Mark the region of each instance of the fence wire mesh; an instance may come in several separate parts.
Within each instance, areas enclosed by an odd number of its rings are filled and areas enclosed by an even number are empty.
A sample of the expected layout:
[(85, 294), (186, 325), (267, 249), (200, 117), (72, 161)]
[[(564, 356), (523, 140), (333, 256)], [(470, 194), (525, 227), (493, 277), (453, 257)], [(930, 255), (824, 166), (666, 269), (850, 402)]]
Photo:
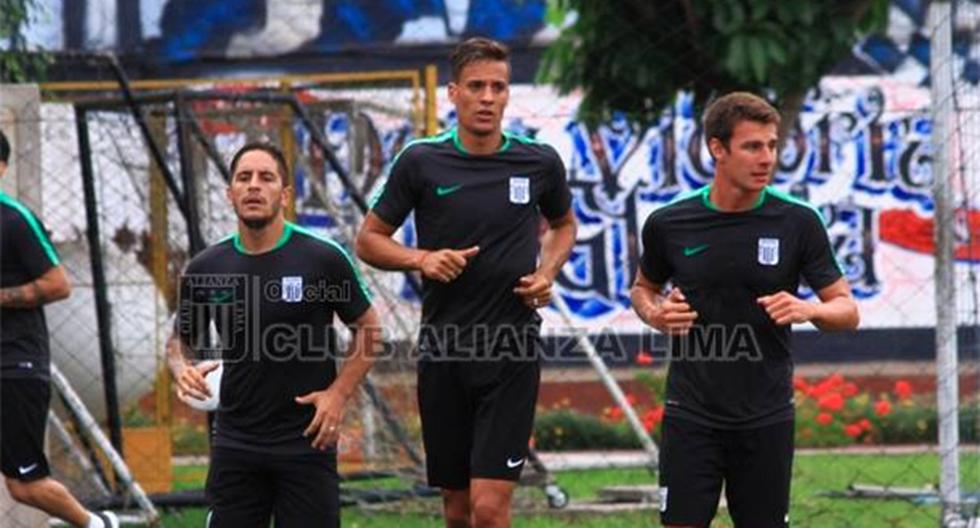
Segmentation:
[[(958, 450), (963, 514), (976, 517), (980, 486), (980, 364), (977, 268), (980, 264), (980, 195), (977, 146), (980, 135), (976, 42), (980, 9), (975, 1), (953, 1), (954, 120), (948, 127), (953, 153), (956, 223), (934, 224), (931, 99), (919, 46), (930, 37), (923, 23), (902, 5), (893, 5), (889, 34), (856, 45), (854, 55), (879, 67), (879, 75), (858, 77), (835, 71), (809, 92), (781, 154), (774, 185), (819, 207), (862, 312), (862, 333), (840, 337), (798, 329), (796, 366), (796, 445), (790, 518), (795, 526), (916, 527), (940, 524), (934, 325), (937, 290), (933, 279), (934, 229), (952, 229), (956, 240), (956, 312), (959, 346)], [(589, 333), (655, 440), (663, 417), (664, 350), (631, 313), (628, 291), (635, 272), (639, 230), (646, 216), (680, 193), (709, 183), (712, 169), (692, 100), (682, 93), (656, 126), (638, 131), (616, 117), (591, 130), (576, 118), (580, 94), (559, 96), (547, 85), (513, 85), (504, 128), (554, 145), (566, 164), (580, 228), (576, 247), (557, 284), (578, 331)], [(203, 416), (173, 398), (163, 369), (162, 350), (175, 297), (173, 282), (191, 254), (187, 218), (155, 165), (131, 113), (118, 101), (88, 110), (100, 252), (105, 264), (112, 344), (127, 459), (149, 491), (199, 490), (207, 470), (207, 430)], [(213, 84), (189, 90), (185, 114), (177, 115), (175, 96), (139, 103), (181, 194), (193, 184), (201, 238), (209, 244), (234, 231), (235, 220), (224, 196), (225, 180), (219, 166), (248, 139), (268, 138), (286, 148), (295, 182), (295, 220), (349, 247), (362, 215), (318, 147), (313, 131), (282, 102), (235, 99), (241, 93), (295, 93), (363, 197), (379, 189), (393, 156), (411, 139), (422, 135), (419, 93), (402, 81), (345, 84)], [(15, 175), (36, 175), (40, 190), (19, 194), (44, 221), (75, 285), (72, 297), (47, 309), (54, 358), (102, 424), (106, 417), (99, 335), (74, 104), (61, 93), (33, 110), (21, 108), (0, 117), (5, 132), (33, 120), (40, 129), (36, 140), (15, 136)], [(612, 511), (599, 490), (605, 485), (651, 485), (657, 481), (618, 409), (580, 353), (555, 345), (544, 370), (533, 444), (573, 505), (561, 522), (600, 526), (657, 525), (651, 504), (637, 514)], [(425, 523), (438, 508), (437, 501), (403, 501), (371, 506), (384, 489), (413, 495), (423, 467), (408, 453), (420, 450), (413, 364), (406, 357), (417, 329), (420, 307), (403, 276), (362, 267), (397, 352), (371, 373), (378, 400), (365, 393), (348, 415), (340, 448), (343, 473), (379, 477), (348, 483), (345, 497), (358, 504), (356, 524), (388, 526), (403, 514), (422, 512)], [(91, 457), (66, 411), (55, 403), (66, 434), (52, 424), (49, 442), (56, 473), (80, 497), (97, 502), (116, 487), (93, 476)], [(197, 526), (204, 521), (199, 508), (183, 507), (170, 509), (167, 526)], [(521, 521), (545, 508), (545, 496), (533, 489), (518, 494)], [(547, 333), (558, 342), (572, 330), (553, 307), (543, 311)], [(440, 128), (456, 123), (451, 103), (441, 94), (437, 105)], [(412, 244), (415, 231), (409, 223), (397, 236)], [(715, 527), (733, 526), (723, 507)], [(182, 160), (193, 178), (182, 179)]]

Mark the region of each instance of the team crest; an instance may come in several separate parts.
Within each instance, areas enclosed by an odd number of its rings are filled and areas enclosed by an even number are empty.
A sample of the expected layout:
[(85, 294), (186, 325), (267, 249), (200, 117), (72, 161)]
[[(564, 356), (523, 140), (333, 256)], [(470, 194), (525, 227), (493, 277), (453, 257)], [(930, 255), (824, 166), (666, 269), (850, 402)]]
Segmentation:
[(758, 263), (767, 266), (776, 266), (779, 262), (779, 238), (758, 238)]
[(283, 276), (281, 282), (281, 297), (283, 301), (293, 303), (302, 301), (303, 295), (303, 281), (301, 276)]
[(510, 178), (509, 195), (511, 204), (528, 204), (530, 201), (530, 185), (528, 177), (519, 177), (515, 176)]

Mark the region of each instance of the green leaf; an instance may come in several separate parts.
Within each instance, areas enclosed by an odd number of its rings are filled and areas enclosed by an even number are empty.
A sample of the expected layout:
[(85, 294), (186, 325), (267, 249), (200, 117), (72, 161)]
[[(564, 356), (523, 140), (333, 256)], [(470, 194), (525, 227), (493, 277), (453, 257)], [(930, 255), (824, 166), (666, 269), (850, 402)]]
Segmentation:
[[(798, 20), (807, 26), (812, 26), (817, 13), (817, 9), (815, 5), (808, 1), (804, 1), (797, 4)], [(829, 23), (832, 21), (826, 21)]]
[(767, 56), (765, 44), (761, 38), (757, 37), (750, 37), (747, 41), (748, 48), (747, 52), (753, 75), (755, 81), (760, 84), (765, 84), (767, 77)]
[(713, 27), (722, 34), (730, 34), (739, 31), (745, 22), (745, 10), (739, 1), (729, 0), (724, 2), (719, 3), (713, 11)]
[(725, 61), (725, 68), (730, 75), (737, 78), (744, 79), (744, 73), (747, 68), (747, 62), (746, 39), (743, 35), (739, 34), (733, 36), (730, 40)]
[(772, 60), (774, 62), (781, 65), (785, 65), (788, 61), (787, 51), (779, 40), (775, 38), (766, 38), (766, 46), (768, 55)]
[(760, 0), (756, 0), (751, 4), (752, 21), (756, 22), (760, 22), (766, 19), (769, 15), (772, 7), (770, 3)]
[(561, 27), (561, 26), (565, 19), (567, 11), (560, 0), (548, 0), (544, 19), (547, 24), (556, 27)]
[(780, 23), (787, 26), (794, 22), (796, 14), (794, 7), (794, 3), (790, 0), (784, 0), (776, 3), (776, 16)]

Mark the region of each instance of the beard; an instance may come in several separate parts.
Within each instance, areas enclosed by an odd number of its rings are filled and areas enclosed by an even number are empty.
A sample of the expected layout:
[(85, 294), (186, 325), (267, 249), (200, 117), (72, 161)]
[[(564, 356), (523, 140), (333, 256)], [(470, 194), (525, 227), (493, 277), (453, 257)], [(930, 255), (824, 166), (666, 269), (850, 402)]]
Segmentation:
[(274, 218), (274, 214), (269, 216), (260, 218), (241, 218), (242, 223), (248, 228), (254, 230), (259, 230), (265, 227), (271, 223)]
[(273, 209), (269, 215), (262, 217), (255, 217), (245, 218), (240, 212), (236, 215), (247, 228), (254, 230), (259, 230), (264, 228), (274, 221), (279, 212), (279, 207), (273, 207)]

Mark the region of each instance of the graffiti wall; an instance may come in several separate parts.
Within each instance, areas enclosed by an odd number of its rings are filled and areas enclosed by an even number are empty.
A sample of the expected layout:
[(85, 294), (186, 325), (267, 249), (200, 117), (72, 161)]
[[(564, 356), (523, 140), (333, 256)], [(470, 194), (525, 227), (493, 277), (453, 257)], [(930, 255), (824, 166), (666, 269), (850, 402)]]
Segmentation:
[[(930, 326), (933, 322), (932, 260), (931, 123), (927, 113), (929, 90), (879, 78), (832, 78), (812, 92), (782, 153), (773, 185), (816, 205), (822, 211), (835, 253), (862, 308), (862, 327)], [(689, 98), (682, 96), (656, 127), (638, 133), (623, 122), (614, 121), (592, 133), (571, 118), (576, 98), (557, 98), (545, 88), (518, 88), (509, 116), (512, 128), (530, 133), (556, 147), (566, 161), (580, 227), (577, 245), (559, 280), (565, 298), (579, 320), (594, 329), (610, 327), (631, 332), (641, 327), (629, 308), (629, 287), (635, 274), (640, 229), (648, 215), (680, 193), (707, 185), (711, 181), (712, 164)], [(976, 171), (964, 166), (964, 186), (972, 191), (973, 201), (961, 204), (956, 252), (962, 274), (980, 263), (980, 214)], [(805, 289), (799, 293), (807, 297), (814, 295)], [(536, 108), (553, 109), (543, 115)], [(976, 163), (963, 158), (964, 165)]]
[[(837, 257), (862, 308), (862, 327), (921, 327), (933, 325), (933, 202), (930, 194), (932, 149), (928, 89), (906, 83), (867, 77), (827, 78), (808, 98), (793, 133), (782, 150), (774, 185), (815, 205), (822, 213)], [(632, 130), (624, 120), (614, 120), (592, 132), (574, 119), (578, 96), (559, 97), (548, 87), (522, 85), (513, 87), (505, 122), (508, 129), (553, 145), (565, 160), (579, 226), (577, 245), (557, 282), (578, 323), (594, 331), (602, 329), (632, 333), (642, 328), (630, 309), (629, 294), (639, 252), (639, 233), (647, 216), (681, 193), (710, 184), (713, 167), (689, 98), (682, 95), (656, 126), (644, 131)], [(977, 200), (980, 178), (971, 167), (973, 155), (961, 150), (964, 178), (958, 185), (972, 191), (973, 200), (960, 204), (956, 252), (961, 274), (980, 265), (980, 205)], [(376, 154), (387, 162), (410, 137), (408, 128), (391, 121), (371, 127), (378, 133)], [(329, 119), (327, 127), (339, 148), (345, 148), (344, 125)], [(315, 209), (299, 207), (305, 221), (317, 226), (329, 225)], [(447, 100), (441, 100), (444, 126), (452, 126), (455, 117)], [(410, 224), (401, 234), (408, 244), (415, 240)], [(549, 310), (545, 318), (558, 325), (558, 313)], [(383, 176), (365, 188), (377, 189), (383, 182)], [(800, 295), (812, 298), (805, 286)]]
[(113, 49), (124, 53), (139, 54), (152, 61), (179, 62), (201, 59), (234, 58), (290, 54), (315, 54), (362, 49), (375, 50), (391, 46), (447, 43), (476, 34), (512, 42), (549, 41), (556, 32), (545, 0), (248, 0), (44, 0), (34, 15), (29, 34), (30, 41), (51, 50), (70, 49)]
[[(178, 64), (204, 59), (212, 61), (292, 55), (298, 59), (339, 52), (360, 52), (367, 61), (358, 68), (371, 69), (371, 59), (385, 50), (406, 46), (449, 44), (470, 36), (486, 36), (515, 44), (546, 45), (574, 15), (557, 9), (555, 1), (541, 0), (70, 0), (46, 0), (38, 2), (27, 31), (28, 42), (49, 50), (114, 50), (136, 62)], [(917, 84), (927, 84), (929, 51), (926, 24), (929, 0), (893, 0), (887, 34), (866, 39), (855, 46), (853, 55), (840, 66), (841, 73), (887, 75)], [(974, 84), (980, 81), (980, 60), (972, 36), (976, 32), (970, 21), (979, 19), (977, 1), (959, 1), (954, 50), (959, 77)], [(411, 56), (400, 56), (410, 68), (418, 66)], [(289, 60), (278, 64), (284, 71), (293, 67)], [(239, 62), (238, 69), (247, 70), (250, 64)]]

